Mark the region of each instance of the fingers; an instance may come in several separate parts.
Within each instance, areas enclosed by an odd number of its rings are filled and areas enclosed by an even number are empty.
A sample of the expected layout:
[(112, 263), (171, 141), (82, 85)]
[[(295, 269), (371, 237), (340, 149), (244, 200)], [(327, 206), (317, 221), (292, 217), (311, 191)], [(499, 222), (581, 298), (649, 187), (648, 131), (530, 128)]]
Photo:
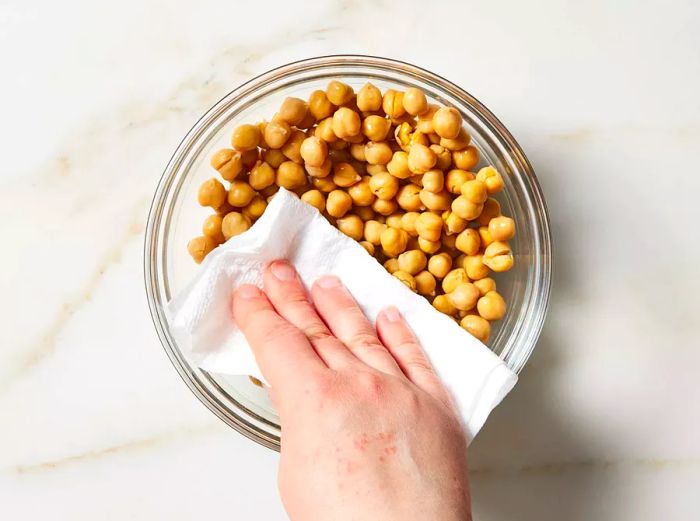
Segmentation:
[(352, 296), (337, 277), (328, 275), (320, 278), (313, 285), (311, 293), (316, 309), (331, 331), (359, 360), (372, 367), (383, 372), (397, 376), (404, 376), (396, 362), (377, 337), (376, 331), (364, 314)]
[(309, 299), (306, 291), (294, 268), (287, 261), (279, 260), (272, 263), (264, 272), (264, 284), (265, 292), (278, 314), (300, 330), (305, 335), (316, 351), (318, 355), (331, 369), (342, 369), (358, 361), (347, 349), (330, 331), (318, 314)]
[(254, 285), (243, 285), (234, 292), (232, 307), (234, 319), (248, 340), (258, 364), (266, 380), (274, 387), (283, 392), (287, 388), (293, 387), (297, 382), (313, 377), (324, 370), (325, 366), (301, 331), (277, 314), (267, 297)]
[(381, 340), (396, 361), (403, 372), (413, 383), (436, 398), (446, 403), (450, 401), (449, 394), (438, 376), (424, 351), (398, 309), (392, 306), (382, 311), (377, 318), (377, 331)]

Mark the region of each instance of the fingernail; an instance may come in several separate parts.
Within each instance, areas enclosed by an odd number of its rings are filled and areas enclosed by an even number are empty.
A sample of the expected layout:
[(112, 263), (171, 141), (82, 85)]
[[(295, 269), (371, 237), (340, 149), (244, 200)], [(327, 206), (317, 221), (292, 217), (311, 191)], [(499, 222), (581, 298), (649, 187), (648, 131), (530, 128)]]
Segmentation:
[(397, 322), (401, 320), (401, 314), (397, 308), (393, 306), (390, 306), (383, 311), (385, 318), (390, 322)]
[(251, 299), (259, 297), (260, 293), (260, 289), (253, 285), (247, 284), (240, 287), (236, 290), (236, 295), (244, 299)]
[(276, 261), (271, 264), (270, 269), (274, 276), (279, 280), (284, 281), (293, 280), (297, 274), (294, 269), (291, 265), (284, 261)]
[(337, 288), (337, 287), (341, 286), (341, 282), (339, 278), (333, 275), (325, 275), (321, 277), (317, 280), (318, 286), (325, 289)]

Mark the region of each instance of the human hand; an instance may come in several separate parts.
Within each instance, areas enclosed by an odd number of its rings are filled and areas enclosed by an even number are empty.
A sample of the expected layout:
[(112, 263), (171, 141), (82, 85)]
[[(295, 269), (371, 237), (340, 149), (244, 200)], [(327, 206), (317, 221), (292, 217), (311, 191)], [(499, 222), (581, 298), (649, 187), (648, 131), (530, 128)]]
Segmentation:
[(292, 521), (369, 520), (393, 521), (430, 520), (451, 521), (471, 519), (466, 453), (467, 443), (451, 398), (398, 310), (390, 307), (379, 315), (375, 330), (339, 279), (328, 275), (317, 280), (308, 294), (292, 266), (284, 261), (275, 261), (264, 273), (264, 292), (249, 284), (236, 289), (233, 300), (234, 318), (248, 340), (261, 371), (271, 386), (270, 396), (280, 415), (282, 434), (278, 484), (284, 505)]

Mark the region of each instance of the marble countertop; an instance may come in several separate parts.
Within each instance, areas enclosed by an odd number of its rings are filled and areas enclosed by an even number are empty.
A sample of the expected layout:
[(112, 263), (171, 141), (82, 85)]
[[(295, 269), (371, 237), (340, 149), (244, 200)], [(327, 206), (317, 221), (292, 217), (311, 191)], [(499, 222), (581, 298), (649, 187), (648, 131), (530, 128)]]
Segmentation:
[(127, 1), (107, 3), (70, 0), (62, 2), (0, 1), (1, 117), (0, 227), (0, 518), (11, 520), (285, 519), (275, 488), (276, 454), (237, 435), (202, 406), (179, 379), (159, 344), (147, 310), (142, 277), (142, 239), (150, 198), (171, 152), (199, 115), (236, 85), (269, 68), (298, 58), (331, 53), (379, 54), (412, 62), (451, 79), (479, 98), (509, 127), (532, 161), (547, 198), (553, 224), (556, 269), (551, 310), (541, 340), (516, 389), (495, 412), (471, 448), (474, 510), (480, 520), (696, 520), (700, 514), (700, 421), (699, 346), (700, 243), (698, 236), (700, 177), (700, 7), (690, 0), (637, 2), (446, 2), (320, 1), (271, 5), (237, 2)]

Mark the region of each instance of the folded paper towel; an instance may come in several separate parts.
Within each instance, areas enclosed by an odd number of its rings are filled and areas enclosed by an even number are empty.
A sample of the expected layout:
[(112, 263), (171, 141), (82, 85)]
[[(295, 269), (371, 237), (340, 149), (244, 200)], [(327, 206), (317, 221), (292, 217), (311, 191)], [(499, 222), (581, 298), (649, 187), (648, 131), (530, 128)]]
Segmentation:
[(293, 193), (281, 188), (259, 220), (246, 232), (230, 239), (207, 256), (194, 280), (167, 305), (172, 332), (182, 352), (204, 370), (223, 374), (256, 376), (262, 378), (246, 339), (231, 318), (230, 303), (232, 289), (242, 284), (251, 283), (262, 287), (262, 273), (265, 266), (275, 259), (288, 259), (296, 268), (304, 284), (308, 287), (322, 274), (334, 274), (342, 280), (369, 318), (374, 321), (381, 310), (394, 304), (402, 313), (428, 355), (435, 368), (453, 394), (470, 438), (476, 435), (491, 411), (514, 386), (518, 378), (497, 356), (448, 317), (434, 309), (424, 298), (413, 293), (402, 283), (393, 277), (355, 241), (343, 234), (327, 222), (316, 209), (297, 198)]

